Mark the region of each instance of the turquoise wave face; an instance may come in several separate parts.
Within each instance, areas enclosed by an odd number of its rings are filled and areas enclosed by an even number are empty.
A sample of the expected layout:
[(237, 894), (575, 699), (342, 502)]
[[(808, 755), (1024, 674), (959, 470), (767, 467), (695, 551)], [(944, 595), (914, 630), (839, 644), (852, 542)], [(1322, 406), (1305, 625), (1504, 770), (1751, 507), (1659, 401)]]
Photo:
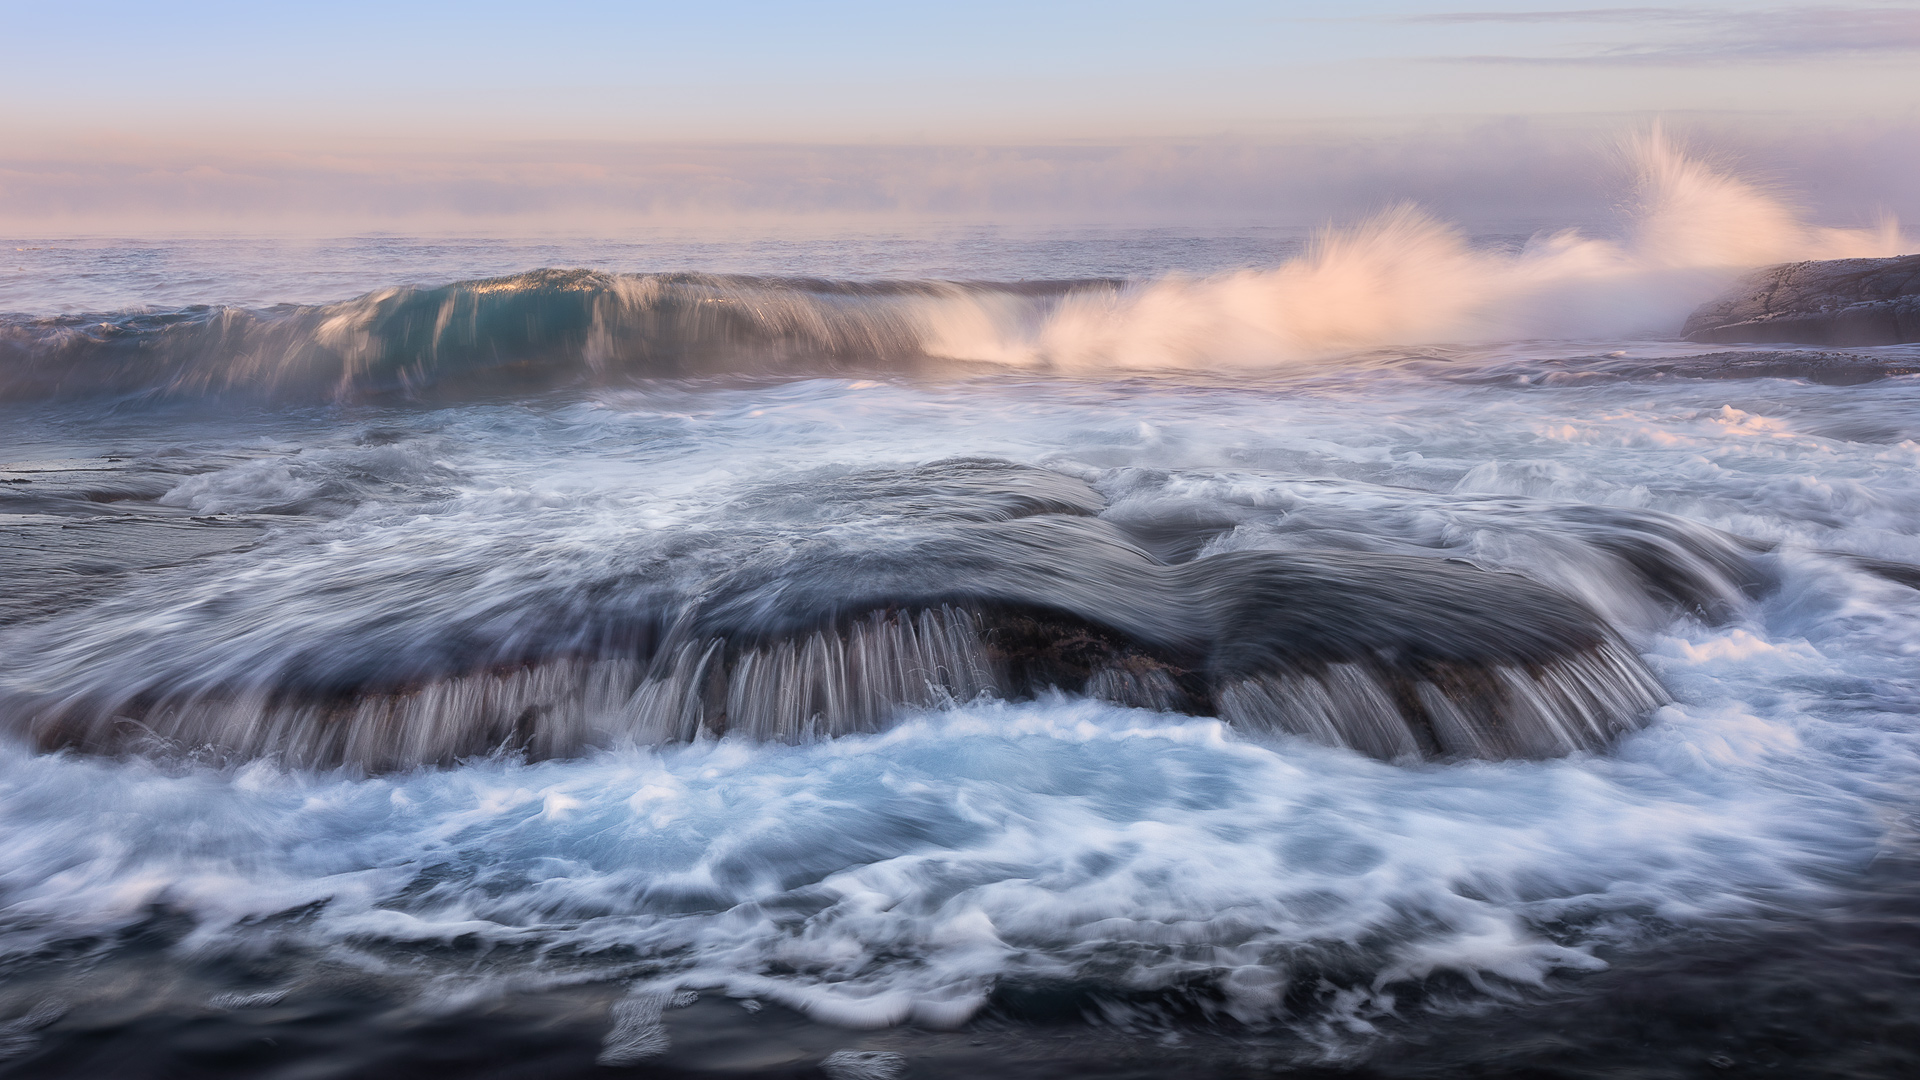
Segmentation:
[[(1185, 367), (1073, 367), (1059, 327), (1106, 345), (1208, 308), (1215, 284), (849, 285), (788, 279), (565, 273), (371, 294), (340, 305), (9, 322), (37, 343), (22, 356), (37, 383), (0, 407), (1, 654), (0, 973), (0, 1050), (47, 1072), (109, 1044), (161, 1073), (220, 1046), (235, 1070), (326, 1053), (338, 1072), (453, 1045), (471, 1061), (507, 1041), (528, 1052), (693, 1071), (750, 1042), (755, 1069), (825, 1067), (829, 1049), (953, 1054), (946, 1075), (976, 1075), (1009, 1044), (1112, 1054), (1110, 1072), (1279, 1064), (1417, 1075), (1578, 1059), (1568, 1074), (1776, 1060), (1810, 1073), (1901, 1076), (1898, 1024), (1911, 1021), (1916, 650), (1920, 648), (1920, 406), (1910, 350), (1740, 353), (1623, 336), (1405, 348), (1240, 368), (1198, 349)], [(1404, 754), (1220, 708), (1227, 699), (1283, 717), (1425, 719), (1491, 685), (1436, 664), (1481, 655), (1518, 702), (1581, 711), (1547, 690), (1603, 676), (1559, 658), (1605, 645), (1663, 693), (1594, 743), (1543, 759)], [(883, 718), (838, 697), (858, 657), (927, 676)], [(397, 736), (382, 755), (302, 755), (299, 738), (376, 730)], [(64, 709), (95, 724), (57, 749), (40, 722)], [(770, 702), (797, 706), (764, 726), (733, 721)], [(650, 733), (616, 723), (641, 712), (682, 725)], [(223, 743), (187, 722), (221, 707)], [(478, 699), (498, 727), (451, 722)], [(1224, 341), (1197, 315), (1181, 341)]]
[[(617, 275), (584, 270), (542, 270), (428, 288), (384, 289), (336, 304), (269, 308), (193, 307), (167, 312), (0, 321), (0, 397), (18, 399), (136, 394), (166, 399), (213, 397), (305, 403), (438, 393), (477, 395), (544, 390), (642, 378), (820, 373), (848, 367), (893, 373), (941, 360), (995, 359), (996, 340), (1042, 318), (1061, 297), (1076, 291), (1113, 292), (1115, 282), (1067, 281), (1018, 284), (932, 282), (861, 282), (696, 275)], [(984, 340), (956, 347), (943, 327), (959, 323)]]

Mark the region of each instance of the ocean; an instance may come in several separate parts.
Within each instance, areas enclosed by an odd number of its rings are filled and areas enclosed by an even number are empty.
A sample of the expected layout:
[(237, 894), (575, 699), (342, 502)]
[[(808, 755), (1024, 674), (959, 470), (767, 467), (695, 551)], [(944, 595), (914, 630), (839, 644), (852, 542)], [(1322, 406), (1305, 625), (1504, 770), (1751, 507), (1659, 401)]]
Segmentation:
[(477, 1076), (932, 1077), (1910, 1076), (1920, 1065), (1920, 676), (1920, 347), (1699, 346), (1677, 339), (1685, 314), (1764, 262), (1900, 251), (1897, 230), (1817, 230), (1739, 179), (1656, 154), (1633, 213), (1604, 235), (1518, 223), (1463, 232), (1405, 207), (1342, 230), (1010, 229), (654, 234), (614, 239), (11, 239), (0, 255), (0, 1073), (13, 1076), (222, 1077)]

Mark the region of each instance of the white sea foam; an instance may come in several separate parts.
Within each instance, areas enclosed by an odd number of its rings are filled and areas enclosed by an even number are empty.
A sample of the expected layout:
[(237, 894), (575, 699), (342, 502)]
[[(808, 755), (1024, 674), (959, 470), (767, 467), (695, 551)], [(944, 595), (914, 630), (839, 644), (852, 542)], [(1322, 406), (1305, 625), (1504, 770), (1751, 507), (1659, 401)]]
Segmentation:
[(1870, 229), (1820, 228), (1805, 223), (1785, 198), (1679, 149), (1656, 128), (1628, 142), (1624, 154), (1632, 190), (1622, 239), (1595, 238), (1570, 230), (1538, 234), (1519, 252), (1477, 249), (1459, 230), (1408, 204), (1354, 226), (1324, 231), (1305, 254), (1280, 266), (1199, 277), (1175, 275), (1114, 289), (1072, 293), (1041, 320), (1016, 321), (986, 312), (971, 298), (926, 303), (924, 342), (937, 355), (1076, 370), (1267, 367), (1384, 347), (1544, 339), (1578, 339), (1674, 336), (1692, 309), (1724, 290), (1742, 271), (1777, 262), (1904, 254), (1913, 244), (1892, 220)]
[[(1399, 981), (1452, 971), (1493, 992), (1600, 965), (1593, 948), (1645, 940), (1644, 920), (1685, 923), (1757, 916), (1821, 902), (1836, 877), (1868, 861), (1920, 747), (1896, 718), (1766, 691), (1775, 682), (1841, 685), (1876, 672), (1920, 637), (1920, 605), (1809, 564), (1789, 573), (1789, 588), (1736, 627), (1680, 629), (1655, 641), (1651, 656), (1684, 700), (1610, 758), (1405, 768), (1291, 740), (1246, 740), (1217, 723), (1064, 699), (932, 713), (884, 734), (791, 748), (724, 741), (534, 765), (497, 761), (373, 780), (283, 771), (266, 762), (228, 771), (0, 754), (0, 885), (9, 901), (0, 948), (17, 957), (58, 939), (112, 932), (163, 904), (195, 918), (188, 953), (257, 948), (263, 941), (411, 946), (465, 938), (595, 955), (645, 955), (665, 989), (642, 987), (607, 1046), (623, 1062), (656, 1051), (674, 984), (788, 1004), (829, 1022), (856, 1026), (961, 1023), (1003, 982), (1096, 979), (1118, 992), (1161, 989), (1198, 976), (1215, 982), (1230, 1013), (1255, 1024), (1278, 1019), (1288, 979), (1327, 973), (1359, 992), (1356, 1017), (1386, 1005)], [(1850, 604), (1880, 613), (1870, 631)], [(302, 921), (272, 916), (318, 904)]]
[[(581, 978), (581, 963), (625, 979), (640, 956), (654, 983), (789, 1005), (833, 1024), (963, 1023), (999, 985), (1070, 980), (1122, 993), (1208, 982), (1228, 1013), (1253, 1023), (1281, 1022), (1293, 980), (1326, 976), (1344, 990), (1327, 1004), (1358, 1025), (1387, 1006), (1403, 981), (1453, 973), (1498, 995), (1596, 965), (1607, 948), (1634, 948), (1672, 924), (1705, 925), (1819, 905), (1875, 852), (1920, 757), (1908, 725), (1920, 595), (1805, 548), (1814, 546), (1909, 558), (1920, 505), (1911, 446), (1814, 436), (1835, 408), (1909, 410), (1913, 388), (1894, 381), (1842, 400), (1826, 387), (1669, 386), (1655, 399), (1626, 384), (1547, 392), (1387, 380), (1356, 394), (1339, 382), (1277, 395), (1199, 386), (1153, 397), (1068, 383), (968, 390), (829, 384), (712, 393), (691, 427), (685, 399), (620, 396), (541, 415), (443, 410), (435, 423), (461, 478), (451, 500), (426, 503), (376, 487), (331, 522), (205, 569), (256, 591), (429, 565), (488, 566), (482, 596), (528, 539), (558, 574), (616, 557), (621, 536), (703, 522), (765, 478), (972, 449), (1047, 461), (1095, 481), (1116, 505), (1174, 497), (1252, 514), (1218, 545), (1436, 548), (1549, 576), (1637, 624), (1649, 659), (1679, 700), (1607, 758), (1404, 768), (1290, 740), (1250, 740), (1215, 722), (1058, 698), (921, 715), (886, 733), (796, 747), (728, 740), (530, 765), (503, 760), (375, 778), (287, 771), (268, 761), (225, 769), (0, 750), (0, 948), (7, 957), (140, 924), (157, 905), (191, 916), (183, 957), (300, 943), (393, 956), (461, 940), (509, 945), (488, 968), (515, 985)], [(1553, 476), (1553, 496), (1644, 488), (1636, 501), (1789, 543), (1771, 562), (1779, 588), (1718, 630), (1633, 609), (1604, 563), (1553, 527), (1551, 500), (1460, 492), (1512, 475)], [(127, 609), (154, 643), (184, 640), (160, 593), (133, 592)], [(296, 608), (268, 601), (249, 632), (313, 633)], [(186, 642), (204, 660), (246, 640)], [(202, 571), (186, 568), (152, 588), (173, 591)], [(622, 447), (582, 470), (587, 447)]]
[[(673, 386), (376, 415), (401, 429), (393, 445), (361, 445), (366, 415), (181, 420), (14, 413), (20, 446), (76, 439), (193, 465), (164, 502), (185, 512), (300, 513), (255, 549), (135, 578), (97, 607), (9, 634), (7, 678), (21, 685), (239, 671), (318, 640), (402, 641), (556, 583), (565, 592), (647, 559), (664, 537), (704, 538), (723, 528), (790, 543), (762, 497), (777, 487), (802, 511), (811, 479), (966, 454), (1003, 456), (1084, 477), (1114, 512), (1182, 501), (1231, 517), (1209, 549), (1329, 547), (1448, 555), (1531, 573), (1583, 597), (1626, 629), (1678, 701), (1611, 754), (1546, 762), (1399, 767), (1292, 740), (1248, 738), (1217, 722), (1057, 697), (917, 713), (890, 731), (798, 746), (711, 740), (532, 764), (501, 758), (377, 777), (289, 770), (269, 760), (228, 767), (0, 749), (0, 964), (58, 941), (103, 941), (166, 910), (187, 915), (181, 961), (307, 945), (427, 987), (454, 940), (499, 947), (459, 973), (464, 993), (594, 978), (631, 982), (643, 996), (702, 988), (851, 1025), (961, 1024), (1000, 986), (1065, 982), (1119, 994), (1203, 983), (1226, 1012), (1254, 1024), (1284, 1021), (1295, 980), (1328, 978), (1327, 1008), (1364, 1025), (1410, 980), (1451, 975), (1492, 995), (1522, 990), (1688, 928), (1824, 905), (1914, 808), (1920, 596), (1830, 552), (1920, 562), (1920, 387), (1908, 378), (1840, 388), (1785, 381), (1447, 382), (1407, 368), (1356, 363), (1269, 378), (1196, 374), (1109, 382), (1022, 374), (943, 383), (819, 379), (764, 386)], [(1763, 196), (1654, 148), (1644, 228), (1618, 243), (1561, 236), (1510, 256), (1479, 251), (1405, 212), (1277, 270), (1149, 283), (1039, 320), (990, 314), (956, 329), (1023, 363), (1268, 364), (1386, 341), (1583, 331), (1588, 296), (1624, 296), (1595, 326), (1624, 334), (1751, 260), (1875, 250), (1876, 239), (1803, 230)], [(1727, 596), (1726, 624), (1712, 627), (1631, 595), (1607, 557), (1557, 524), (1570, 505), (1657, 511), (1773, 544), (1759, 596)], [(1514, 358), (1636, 349), (1635, 343), (1493, 345), (1445, 352), (1449, 372), (1487, 370)], [(609, 1019), (623, 1055), (671, 1027), (670, 998), (645, 997)], [(196, 999), (249, 1009), (266, 1001), (248, 990)], [(31, 1023), (1, 1032), (12, 1048), (38, 1038)]]

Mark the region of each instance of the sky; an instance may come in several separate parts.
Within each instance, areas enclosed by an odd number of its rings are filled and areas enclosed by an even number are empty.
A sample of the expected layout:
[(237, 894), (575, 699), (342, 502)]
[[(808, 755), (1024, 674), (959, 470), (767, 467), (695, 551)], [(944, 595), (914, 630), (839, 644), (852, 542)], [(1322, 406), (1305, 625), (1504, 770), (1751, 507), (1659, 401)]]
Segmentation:
[(1467, 216), (1561, 214), (1591, 203), (1610, 139), (1653, 120), (1779, 180), (1825, 216), (1920, 212), (1920, 2), (1756, 3), (1334, 2), (785, 3), (444, 3), (0, 2), (0, 228), (15, 235), (106, 230), (565, 230), (666, 221), (1027, 220), (1308, 223), (1402, 196)]

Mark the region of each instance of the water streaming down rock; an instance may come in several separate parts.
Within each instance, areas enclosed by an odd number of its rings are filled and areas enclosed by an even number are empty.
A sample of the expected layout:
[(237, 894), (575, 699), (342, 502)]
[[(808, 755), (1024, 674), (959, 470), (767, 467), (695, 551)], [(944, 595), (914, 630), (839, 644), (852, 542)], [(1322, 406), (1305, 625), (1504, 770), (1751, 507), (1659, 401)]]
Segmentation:
[[(448, 590), (392, 612), (362, 611), (356, 586), (390, 597), (394, 581), (352, 571), (305, 622), (293, 598), (257, 591), (183, 600), (161, 635), (151, 622), (104, 631), (96, 620), (45, 623), (0, 687), (6, 717), (41, 746), (110, 751), (141, 747), (387, 770), (510, 750), (545, 759), (628, 741), (651, 745), (719, 735), (791, 741), (881, 730), (899, 713), (984, 697), (1021, 698), (1056, 688), (1133, 706), (1223, 717), (1244, 730), (1288, 732), (1387, 759), (1544, 757), (1600, 747), (1639, 724), (1665, 694), (1619, 634), (1592, 607), (1534, 578), (1439, 557), (1345, 550), (1207, 550), (1204, 537), (1232, 528), (1230, 513), (1103, 517), (1106, 499), (1075, 477), (1002, 462), (958, 461), (759, 490), (729, 507), (735, 518), (774, 522), (770, 534), (743, 527), (728, 547), (694, 546), (698, 571), (674, 578), (674, 559), (605, 579), (558, 577), (542, 566), (517, 601), (459, 578), (398, 579)], [(1750, 584), (1749, 552), (1728, 538), (1658, 515), (1567, 507), (1562, 529), (1627, 573), (1650, 601), (1707, 618), (1724, 617)], [(799, 514), (820, 526), (805, 543), (767, 544)], [(285, 645), (259, 633), (271, 624), (286, 627)], [(330, 639), (319, 618), (345, 610)], [(314, 577), (288, 579), (309, 600)], [(235, 658), (221, 669), (203, 659), (224, 652)]]
[(733, 651), (723, 639), (688, 641), (662, 649), (649, 663), (631, 658), (563, 658), (445, 677), (397, 690), (370, 689), (326, 700), (264, 683), (130, 699), (72, 698), (36, 711), (29, 728), (41, 745), (209, 754), (224, 758), (276, 757), (298, 765), (352, 764), (376, 770), (446, 763), (507, 749), (543, 759), (574, 755), (594, 745), (630, 742), (653, 745), (736, 732), (756, 739), (792, 741), (878, 730), (901, 709), (930, 707), (1006, 691), (968, 613), (950, 610), (874, 614), (838, 632), (821, 632)]
[(965, 610), (945, 608), (914, 613), (876, 611), (843, 627), (729, 651), (726, 639), (695, 640), (664, 650), (629, 698), (616, 733), (650, 742), (685, 740), (700, 734), (737, 733), (760, 739), (795, 740), (880, 730), (897, 711), (971, 700), (984, 694), (1003, 694), (1008, 687), (984, 647), (975, 619)]
[[(274, 756), (298, 765), (354, 764), (374, 771), (453, 761), (505, 749), (540, 758), (572, 756), (591, 746), (631, 741), (651, 745), (728, 734), (788, 742), (879, 730), (901, 712), (990, 696), (1023, 697), (1059, 683), (1016, 682), (1005, 674), (1010, 660), (1036, 669), (1035, 658), (997, 648), (991, 620), (960, 609), (875, 612), (840, 632), (820, 631), (729, 654), (724, 640), (689, 642), (646, 665), (623, 659), (546, 661), (511, 670), (454, 676), (400, 692), (371, 692), (346, 701), (323, 702), (267, 691), (187, 696), (150, 702), (78, 700), (37, 711), (30, 728), (42, 746), (212, 752), (218, 757)], [(1602, 634), (1588, 649), (1538, 663), (1486, 661), (1411, 665), (1361, 661), (1279, 666), (1257, 674), (1191, 672), (1151, 652), (1111, 646), (1082, 684), (1064, 686), (1123, 705), (1218, 715), (1247, 730), (1288, 732), (1394, 761), (1426, 757), (1544, 757), (1603, 747), (1666, 699), (1658, 684), (1618, 641)]]
[[(404, 1072), (426, 1056), (549, 1073), (606, 1063), (688, 1075), (749, 1058), (777, 1071), (874, 1065), (859, 1044), (907, 1051), (913, 1076), (1076, 1069), (1125, 1073), (1327, 1071), (1318, 1037), (1363, 1026), (1332, 1068), (1404, 1074), (1771, 1066), (1781, 1032), (1810, 1037), (1782, 1068), (1866, 1075), (1859, 1052), (1910, 1019), (1911, 948), (1893, 907), (1871, 908), (1911, 812), (1914, 609), (1914, 499), (1909, 352), (1681, 357), (1632, 337), (1447, 349), (1442, 377), (1397, 362), (1243, 379), (1221, 368), (1298, 355), (1227, 334), (1302, 275), (1220, 272), (1230, 279), (1123, 288), (1074, 324), (1121, 359), (1190, 356), (1203, 378), (725, 381), (566, 391), (621, 370), (620, 331), (518, 341), (508, 293), (499, 327), (467, 335), (460, 298), (438, 347), (415, 335), (346, 386), (323, 365), (274, 385), (301, 409), (255, 409), (240, 378), (199, 409), (167, 354), (218, 371), (221, 343), (122, 350), (130, 386), (171, 400), (8, 404), (17, 453), (83, 455), (93, 479), (20, 472), (9, 536), (62, 535), (14, 575), (90, 581), (0, 602), (0, 718), (49, 744), (168, 757), (5, 756), (6, 1048), (25, 1072), (307, 1069)], [(1645, 720), (1644, 654), (1679, 699), (1622, 756), (1468, 768), (1395, 768), (1308, 740), (1353, 744), (1383, 758), (1549, 755)], [(1340, 333), (1425, 295), (1481, 294), (1475, 253), (1394, 291), (1361, 290)], [(538, 393), (442, 409), (365, 403), (384, 387), (452, 393), (473, 371)], [(610, 745), (573, 761), (482, 760), (373, 778), (278, 768), (275, 758), (395, 769), (508, 747), (544, 759)], [(1664, 1037), (1646, 1032), (1647, 1001), (1702, 1000)], [(1228, 718), (1247, 738), (1182, 715), (1117, 709), (1080, 696)], [(913, 1024), (888, 1035), (823, 1032), (788, 1010), (828, 1023)], [(1040, 700), (900, 714), (980, 692)], [(887, 734), (809, 746), (753, 744), (889, 726)], [(1049, 468), (915, 461), (987, 451)], [(1058, 1016), (1097, 1016), (1065, 1059)], [(979, 1010), (986, 1015), (936, 1049), (928, 1030)], [(440, 307), (396, 305), (398, 322), (432, 329)], [(170, 759), (206, 749), (249, 766), (211, 769)], [(881, 322), (894, 297), (845, 301)], [(1019, 1058), (1003, 1037), (1054, 1049)], [(683, 1012), (672, 988), (706, 992)]]

